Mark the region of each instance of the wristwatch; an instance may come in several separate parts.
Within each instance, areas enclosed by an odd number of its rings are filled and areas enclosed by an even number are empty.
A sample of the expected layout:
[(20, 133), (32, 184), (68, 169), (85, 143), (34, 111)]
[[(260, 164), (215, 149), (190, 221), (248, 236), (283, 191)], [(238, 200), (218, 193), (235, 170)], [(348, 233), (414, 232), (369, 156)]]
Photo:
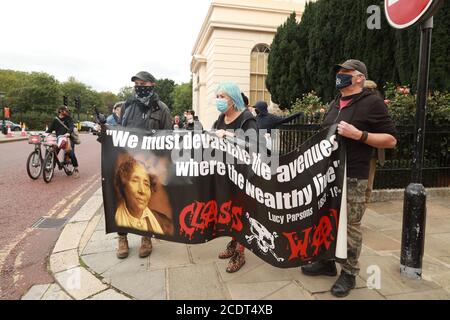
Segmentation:
[(367, 131), (363, 131), (362, 134), (361, 138), (360, 139), (361, 142), (366, 142), (368, 138), (369, 133)]

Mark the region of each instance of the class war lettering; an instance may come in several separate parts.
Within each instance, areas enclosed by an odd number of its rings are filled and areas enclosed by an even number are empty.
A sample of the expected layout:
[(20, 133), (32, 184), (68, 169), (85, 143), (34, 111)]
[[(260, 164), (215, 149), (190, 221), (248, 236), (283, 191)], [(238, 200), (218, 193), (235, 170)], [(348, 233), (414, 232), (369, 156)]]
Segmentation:
[(242, 230), (243, 226), (242, 220), (243, 208), (238, 206), (233, 206), (232, 201), (225, 202), (219, 206), (216, 200), (212, 200), (208, 202), (194, 202), (185, 207), (181, 212), (179, 216), (180, 230), (180, 234), (186, 234), (191, 240), (193, 237), (195, 232), (204, 230), (211, 226), (213, 227), (215, 232), (218, 232), (228, 228), (230, 232), (233, 230), (238, 232)]
[[(309, 227), (299, 232), (283, 232), (283, 235), (288, 239), (290, 254), (289, 260), (300, 259), (304, 261), (307, 261), (319, 254), (319, 249), (322, 247), (327, 250), (329, 249), (332, 243), (336, 238), (338, 223), (338, 214), (336, 210), (332, 209), (331, 208), (329, 216), (325, 215), (321, 217), (319, 223), (315, 226)], [(310, 248), (314, 249), (311, 255), (308, 251)]]

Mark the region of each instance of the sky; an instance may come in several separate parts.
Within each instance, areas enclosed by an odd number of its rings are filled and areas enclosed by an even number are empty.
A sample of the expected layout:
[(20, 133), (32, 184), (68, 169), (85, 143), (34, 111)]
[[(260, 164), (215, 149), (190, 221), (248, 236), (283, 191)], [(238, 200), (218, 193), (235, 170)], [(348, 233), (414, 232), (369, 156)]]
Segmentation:
[(212, 0), (37, 0), (1, 0), (0, 11), (0, 69), (9, 69), (29, 72), (33, 71), (45, 72), (54, 76), (63, 83), (71, 76), (98, 91), (110, 91), (117, 94), (123, 86), (132, 86), (131, 77), (138, 72), (143, 70), (151, 72), (157, 79), (168, 78), (178, 83), (188, 82), (191, 75), (190, 71), (191, 53)]

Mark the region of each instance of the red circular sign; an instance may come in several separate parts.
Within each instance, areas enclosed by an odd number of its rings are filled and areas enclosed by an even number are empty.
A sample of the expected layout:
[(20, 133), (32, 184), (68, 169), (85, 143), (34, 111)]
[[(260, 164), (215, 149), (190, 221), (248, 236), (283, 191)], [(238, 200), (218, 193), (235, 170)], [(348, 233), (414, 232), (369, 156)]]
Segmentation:
[(401, 29), (409, 27), (413, 25), (419, 21), (429, 11), (432, 6), (436, 1), (432, 0), (385, 0), (385, 10), (387, 19), (390, 24), (395, 28)]

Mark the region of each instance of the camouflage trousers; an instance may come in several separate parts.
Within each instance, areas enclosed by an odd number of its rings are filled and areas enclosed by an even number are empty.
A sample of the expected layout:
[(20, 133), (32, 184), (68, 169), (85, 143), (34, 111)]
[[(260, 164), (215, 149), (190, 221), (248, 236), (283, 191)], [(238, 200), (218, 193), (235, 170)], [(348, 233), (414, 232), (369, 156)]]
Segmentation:
[(368, 183), (368, 180), (364, 180), (353, 178), (348, 178), (347, 181), (347, 253), (347, 260), (341, 263), (342, 268), (347, 274), (358, 275), (360, 270), (358, 260), (360, 256), (362, 247), (362, 240), (361, 223), (366, 207), (366, 191)]

